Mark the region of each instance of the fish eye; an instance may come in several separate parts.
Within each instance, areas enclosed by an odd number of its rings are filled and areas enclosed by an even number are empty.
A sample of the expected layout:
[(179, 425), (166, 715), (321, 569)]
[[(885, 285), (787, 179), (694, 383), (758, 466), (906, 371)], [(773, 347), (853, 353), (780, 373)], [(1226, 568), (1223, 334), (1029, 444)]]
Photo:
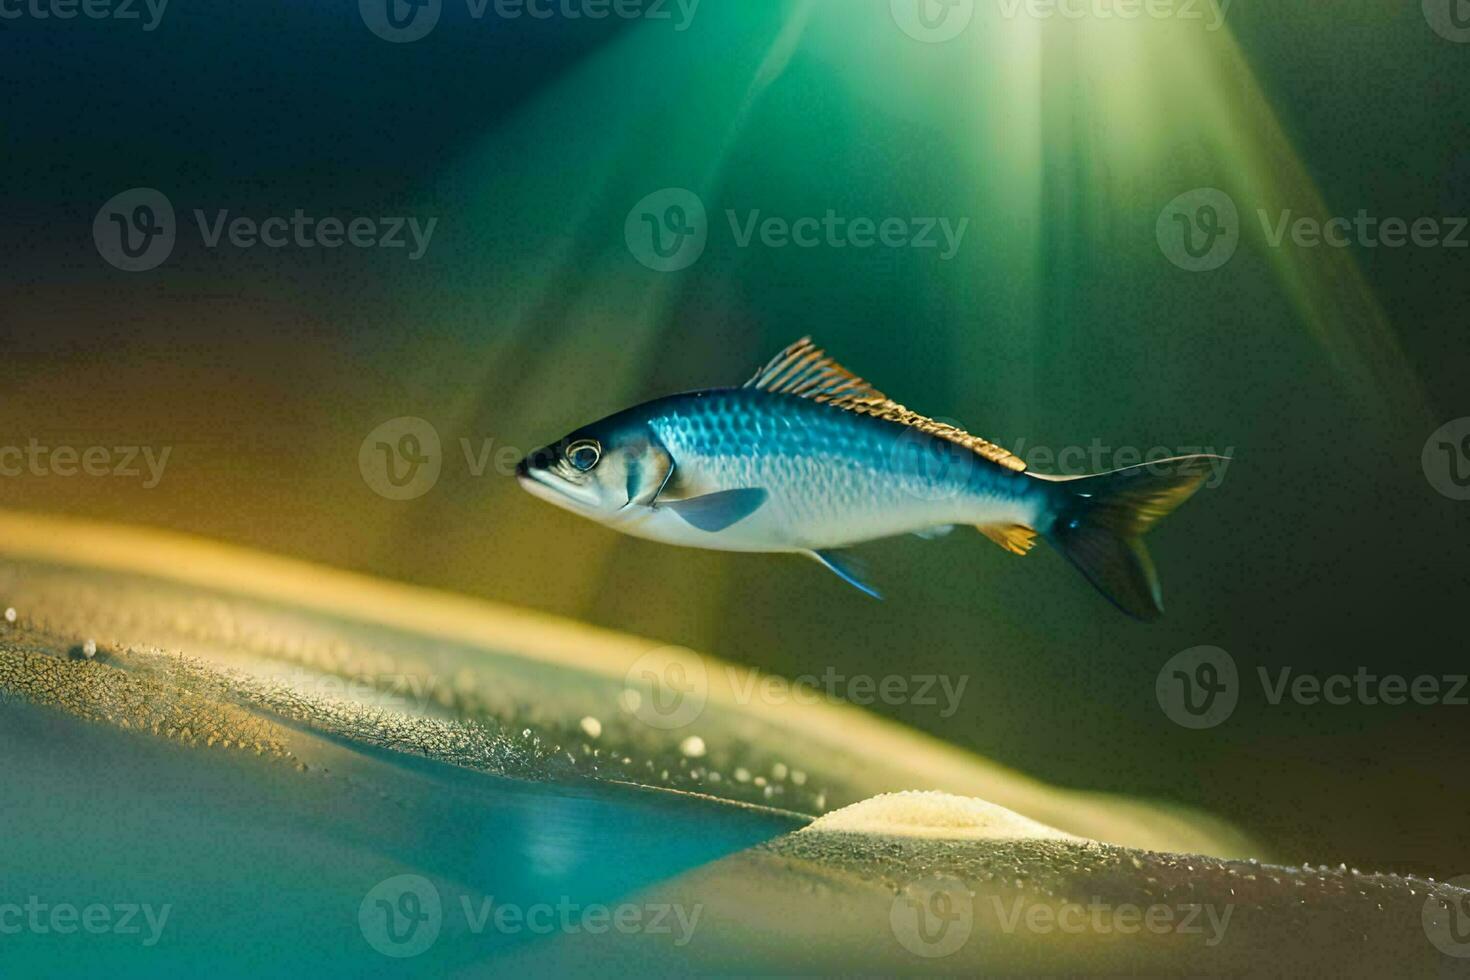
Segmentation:
[(570, 444), (565, 451), (566, 458), (574, 468), (582, 472), (587, 472), (594, 468), (599, 461), (602, 453), (601, 445), (595, 440), (589, 439), (583, 439)]

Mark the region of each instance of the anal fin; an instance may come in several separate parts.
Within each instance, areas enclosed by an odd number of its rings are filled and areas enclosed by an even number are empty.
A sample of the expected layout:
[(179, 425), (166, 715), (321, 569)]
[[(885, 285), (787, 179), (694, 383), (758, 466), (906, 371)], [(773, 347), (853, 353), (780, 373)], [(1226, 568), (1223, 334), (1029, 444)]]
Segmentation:
[(851, 553), (838, 550), (815, 550), (807, 553), (812, 557), (848, 583), (872, 598), (882, 600), (882, 595), (876, 588), (866, 582), (867, 570), (863, 562)]
[(975, 525), (979, 531), (1006, 551), (1023, 556), (1027, 554), (1035, 544), (1037, 532), (1027, 526), (1018, 524)]

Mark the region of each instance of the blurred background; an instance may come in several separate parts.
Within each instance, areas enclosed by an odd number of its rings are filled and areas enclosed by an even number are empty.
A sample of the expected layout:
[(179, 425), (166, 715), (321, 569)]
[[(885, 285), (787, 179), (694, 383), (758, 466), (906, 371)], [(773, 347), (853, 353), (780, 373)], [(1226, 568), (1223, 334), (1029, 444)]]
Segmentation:
[[(1103, 17), (1107, 4), (1057, 9), (999, 0), (726, 0), (617, 6), (544, 4), (545, 18), (460, 0), (383, 4), (177, 2), (126, 17), (46, 16), (16, 5), (0, 21), (0, 255), (0, 447), (106, 448), (109, 473), (137, 446), (132, 475), (69, 475), (63, 456), (34, 467), (1, 457), (0, 507), (162, 527), (538, 610), (697, 649), (774, 673), (968, 677), (961, 709), (881, 703), (871, 709), (1051, 782), (1199, 805), (1240, 824), (1282, 859), (1451, 876), (1470, 870), (1467, 688), (1458, 704), (1272, 704), (1258, 674), (1463, 675), (1470, 503), (1452, 497), (1459, 459), (1430, 434), (1466, 414), (1466, 266), (1470, 196), (1470, 46), (1435, 4), (1175, 4), (1167, 16)], [(1169, 612), (1152, 627), (1122, 618), (1045, 548), (1018, 561), (966, 530), (936, 542), (903, 539), (864, 548), (888, 597), (877, 604), (806, 561), (686, 551), (621, 537), (528, 497), (508, 475), (517, 456), (590, 420), (673, 390), (741, 383), (765, 358), (805, 333), (899, 401), (1011, 447), (1045, 472), (1063, 449), (1080, 468), (1123, 466), (1154, 447), (1230, 454), (1228, 471), (1151, 537)], [(1176, 726), (1157, 700), (1154, 682), (1171, 656), (1202, 644), (1228, 650), (1241, 674), (1237, 709), (1206, 731)], [(742, 239), (751, 221), (828, 215), (920, 228), (931, 218), (938, 247)], [(438, 477), (400, 493), (373, 471), (373, 432), (404, 416), (429, 423)], [(1357, 215), (1436, 220), (1439, 244), (1304, 244), (1276, 227)], [(372, 219), (360, 245), (213, 235), (221, 220), (291, 218)], [(645, 214), (667, 219), (670, 187), (692, 194), (702, 247), (665, 261), (639, 233)], [(120, 256), (116, 229), (164, 228), (159, 196), (175, 213), (151, 254)], [(938, 219), (963, 233), (948, 249)]]

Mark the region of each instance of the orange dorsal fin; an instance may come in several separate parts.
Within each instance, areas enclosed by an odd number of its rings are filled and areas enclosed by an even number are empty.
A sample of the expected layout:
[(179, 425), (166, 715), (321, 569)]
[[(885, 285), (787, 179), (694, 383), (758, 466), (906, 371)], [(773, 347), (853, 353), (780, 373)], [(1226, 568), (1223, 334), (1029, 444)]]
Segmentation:
[(1018, 472), (1026, 470), (1025, 462), (1005, 449), (955, 426), (926, 417), (890, 399), (872, 385), (838, 363), (806, 337), (785, 349), (754, 375), (744, 387), (805, 398), (858, 414), (875, 417), (906, 426), (969, 449), (989, 461)]

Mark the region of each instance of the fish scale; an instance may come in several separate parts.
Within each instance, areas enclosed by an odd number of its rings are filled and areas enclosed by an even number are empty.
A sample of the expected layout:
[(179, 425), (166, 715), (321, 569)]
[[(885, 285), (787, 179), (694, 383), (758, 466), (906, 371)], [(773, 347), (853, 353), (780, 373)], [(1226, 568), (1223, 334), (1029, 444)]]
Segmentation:
[(769, 516), (787, 528), (791, 545), (831, 547), (870, 537), (944, 524), (983, 521), (987, 516), (981, 504), (987, 498), (1008, 512), (1018, 509), (989, 486), (1004, 477), (997, 471), (992, 482), (982, 478), (982, 467), (1001, 468), (934, 438), (886, 421), (864, 417), (796, 397), (746, 389), (728, 389), (673, 397), (665, 411), (651, 416), (648, 423), (670, 453), (687, 491), (706, 493), (757, 486), (770, 492)]

